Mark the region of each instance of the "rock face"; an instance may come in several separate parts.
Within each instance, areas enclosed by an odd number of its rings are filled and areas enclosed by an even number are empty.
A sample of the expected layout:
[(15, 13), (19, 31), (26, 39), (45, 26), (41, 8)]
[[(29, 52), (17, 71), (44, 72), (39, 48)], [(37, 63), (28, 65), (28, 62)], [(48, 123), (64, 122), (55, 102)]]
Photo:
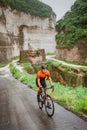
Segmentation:
[(26, 50), (20, 51), (20, 62), (22, 63), (23, 62), (24, 63), (29, 62), (33, 64), (34, 66), (34, 64), (38, 64), (39, 62), (39, 64), (43, 62), (43, 60), (44, 62), (46, 58), (45, 57), (45, 50), (43, 49), (39, 50)]
[(70, 69), (69, 67), (67, 71), (67, 67), (65, 71), (64, 66), (62, 66), (60, 65), (59, 67), (54, 64), (55, 65), (51, 64), (49, 65), (51, 66), (48, 66), (49, 71), (50, 70), (53, 81), (58, 82), (59, 82), (64, 85), (68, 85), (73, 87), (77, 87), (83, 85), (81, 86), (87, 87), (87, 76), (83, 70), (81, 70), (74, 68), (71, 67)]
[(5, 62), (11, 60), (12, 57), (17, 56), (20, 54), (20, 50), (26, 50), (30, 49), (30, 45), (33, 49), (41, 48), (39, 49), (45, 49), (46, 54), (47, 53), (51, 53), (55, 52), (55, 44), (56, 46), (55, 39), (55, 21), (56, 17), (52, 15), (50, 18), (43, 18), (32, 16), (29, 14), (25, 14), (27, 13), (20, 12), (16, 10), (12, 10), (9, 6), (8, 8), (0, 7), (0, 62)]
[(81, 42), (76, 44), (72, 47), (65, 48), (61, 49), (57, 49), (56, 54), (57, 54), (57, 58), (60, 59), (64, 59), (68, 61), (73, 61), (87, 63), (87, 39), (86, 39), (82, 41)]

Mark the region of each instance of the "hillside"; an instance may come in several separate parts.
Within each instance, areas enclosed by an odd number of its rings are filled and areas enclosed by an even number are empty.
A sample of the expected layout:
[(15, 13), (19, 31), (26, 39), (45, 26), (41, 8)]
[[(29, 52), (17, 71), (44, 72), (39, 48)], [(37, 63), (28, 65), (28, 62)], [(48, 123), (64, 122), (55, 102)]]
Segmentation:
[(52, 8), (49, 6), (43, 3), (38, 0), (0, 0), (0, 4), (1, 6), (5, 6), (5, 7), (9, 6), (13, 9), (18, 9), (16, 10), (22, 11), (26, 13), (30, 13), (31, 15), (43, 17), (50, 17), (53, 12), (52, 13)]
[(73, 6), (72, 6), (70, 11), (66, 13), (64, 17), (58, 21), (57, 20), (56, 26), (57, 34), (56, 36), (57, 48), (65, 48), (75, 45), (75, 43), (80, 43), (78, 42), (85, 43), (82, 41), (87, 41), (87, 0), (76, 0), (76, 1)]

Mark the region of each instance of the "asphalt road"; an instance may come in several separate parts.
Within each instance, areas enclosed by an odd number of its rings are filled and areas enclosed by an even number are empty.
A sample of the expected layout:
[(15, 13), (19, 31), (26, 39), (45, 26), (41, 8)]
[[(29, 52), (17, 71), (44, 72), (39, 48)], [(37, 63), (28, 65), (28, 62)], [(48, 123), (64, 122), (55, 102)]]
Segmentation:
[(55, 103), (55, 113), (53, 117), (51, 118), (46, 115), (44, 108), (42, 112), (38, 107), (37, 101), (36, 98), (36, 92), (31, 89), (30, 89), (19, 81), (13, 78), (9, 73), (7, 69), (3, 70), (3, 68), (0, 72), (0, 130), (87, 130), (87, 122), (78, 117), (74, 114), (66, 110), (62, 107), (60, 106)]

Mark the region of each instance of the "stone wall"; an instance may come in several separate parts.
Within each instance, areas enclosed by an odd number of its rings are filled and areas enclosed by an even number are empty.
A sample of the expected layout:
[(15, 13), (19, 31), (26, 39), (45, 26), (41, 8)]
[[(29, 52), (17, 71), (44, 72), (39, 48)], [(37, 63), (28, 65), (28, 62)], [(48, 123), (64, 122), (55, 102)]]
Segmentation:
[(73, 61), (87, 63), (87, 39), (86, 39), (82, 41), (81, 42), (74, 45), (74, 46), (62, 49), (57, 49), (56, 51), (56, 55), (58, 59), (64, 59), (68, 61)]
[(42, 63), (45, 59), (45, 50), (43, 49), (39, 50), (28, 50), (20, 51), (20, 62), (31, 62), (33, 64), (38, 64)]

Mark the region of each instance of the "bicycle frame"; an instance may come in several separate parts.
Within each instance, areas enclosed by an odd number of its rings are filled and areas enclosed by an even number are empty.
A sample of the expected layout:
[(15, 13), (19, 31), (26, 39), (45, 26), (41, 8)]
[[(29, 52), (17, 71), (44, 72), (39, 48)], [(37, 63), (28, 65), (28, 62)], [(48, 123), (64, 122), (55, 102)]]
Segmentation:
[[(43, 107), (43, 103), (45, 107), (45, 111), (46, 110), (48, 116), (50, 117), (53, 116), (54, 112), (54, 105), (53, 101), (49, 95), (48, 95), (46, 90), (48, 89), (52, 89), (52, 93), (53, 91), (52, 87), (48, 87), (50, 88), (42, 88), (42, 91), (39, 98), (40, 98), (40, 102), (38, 102), (39, 108), (42, 109)], [(50, 103), (49, 110), (47, 104), (49, 102)], [(52, 111), (50, 114), (49, 111)], [(51, 107), (50, 108), (50, 106), (51, 106)]]
[(46, 92), (46, 90), (51, 89), (52, 89), (52, 93), (54, 91), (54, 87), (48, 87), (46, 88), (41, 88), (42, 90), (40, 91), (44, 92), (42, 91)]

